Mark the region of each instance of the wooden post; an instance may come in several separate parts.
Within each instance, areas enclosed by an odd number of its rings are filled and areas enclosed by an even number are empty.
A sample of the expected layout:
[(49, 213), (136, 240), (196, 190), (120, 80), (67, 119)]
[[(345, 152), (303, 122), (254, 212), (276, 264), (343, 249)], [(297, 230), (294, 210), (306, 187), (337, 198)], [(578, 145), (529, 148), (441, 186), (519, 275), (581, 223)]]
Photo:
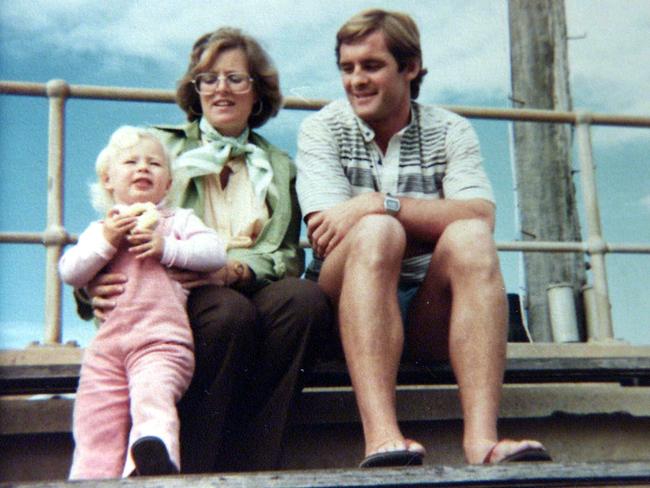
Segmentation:
[[(514, 142), (516, 166), (515, 182), (522, 240), (555, 240), (578, 241), (581, 237), (571, 163), (572, 126), (564, 124), (517, 122), (514, 126)], [(509, 13), (511, 60), (511, 80), (514, 106), (524, 108), (572, 110), (568, 78), (567, 39), (564, 0), (508, 0)], [(533, 340), (537, 342), (552, 341), (546, 289), (551, 283), (569, 282), (574, 290), (580, 334), (584, 339), (584, 316), (580, 290), (585, 281), (585, 256), (580, 253), (524, 253), (526, 284), (526, 309), (529, 327)]]

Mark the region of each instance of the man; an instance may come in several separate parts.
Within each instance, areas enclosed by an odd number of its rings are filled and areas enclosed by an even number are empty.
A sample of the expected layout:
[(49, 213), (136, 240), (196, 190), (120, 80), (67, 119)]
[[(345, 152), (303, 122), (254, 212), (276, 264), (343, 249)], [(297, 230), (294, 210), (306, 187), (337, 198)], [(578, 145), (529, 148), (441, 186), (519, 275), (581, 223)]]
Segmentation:
[(476, 134), (465, 119), (442, 109), (415, 103), (424, 74), (418, 28), (408, 15), (371, 9), (351, 18), (337, 33), (337, 60), (348, 101), (333, 102), (303, 122), (298, 143), (298, 192), (314, 254), (324, 258), (319, 274), (319, 284), (337, 305), (340, 335), (363, 426), (366, 447), (363, 467), (421, 464), (426, 449), (419, 443), (403, 437), (396, 418), (396, 376), (402, 352), (416, 360), (449, 359), (457, 378), (464, 420), (463, 448), (468, 463), (492, 463), (516, 460), (546, 460), (551, 459), (539, 441), (498, 440), (496, 427), (505, 361), (507, 329), (507, 301), (493, 237), (495, 208), (491, 187), (483, 170)]

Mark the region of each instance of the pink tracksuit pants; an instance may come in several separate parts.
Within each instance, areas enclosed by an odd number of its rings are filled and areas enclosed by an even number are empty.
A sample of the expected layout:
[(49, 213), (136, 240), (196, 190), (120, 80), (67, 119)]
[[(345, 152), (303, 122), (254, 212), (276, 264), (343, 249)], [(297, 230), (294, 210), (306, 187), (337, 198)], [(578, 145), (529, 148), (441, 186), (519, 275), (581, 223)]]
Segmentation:
[(70, 479), (111, 478), (130, 475), (134, 469), (129, 447), (142, 436), (157, 436), (164, 442), (173, 461), (180, 470), (179, 425), (176, 405), (188, 386), (194, 370), (193, 339), (185, 308), (186, 296), (179, 284), (169, 278), (161, 264), (151, 259), (137, 261), (122, 248), (112, 262), (110, 272), (122, 272), (128, 276), (125, 292), (117, 298), (118, 302), (85, 352), (74, 409), (73, 426), (75, 448)]

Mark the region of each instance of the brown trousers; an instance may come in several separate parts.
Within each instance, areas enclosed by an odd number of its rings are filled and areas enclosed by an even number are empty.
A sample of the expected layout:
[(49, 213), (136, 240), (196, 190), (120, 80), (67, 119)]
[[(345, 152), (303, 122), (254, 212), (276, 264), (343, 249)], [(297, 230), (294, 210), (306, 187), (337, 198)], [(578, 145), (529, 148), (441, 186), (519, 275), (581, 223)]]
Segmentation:
[(261, 470), (276, 469), (280, 459), (282, 442), (290, 408), (302, 386), (305, 373), (315, 358), (314, 345), (326, 339), (333, 326), (333, 312), (327, 298), (314, 282), (295, 278), (287, 278), (271, 284), (253, 293), (245, 294), (229, 288), (210, 286), (194, 289), (188, 299), (188, 312), (194, 335), (196, 368), (191, 385), (178, 406), (181, 423), (181, 463), (183, 472), (190, 473)]

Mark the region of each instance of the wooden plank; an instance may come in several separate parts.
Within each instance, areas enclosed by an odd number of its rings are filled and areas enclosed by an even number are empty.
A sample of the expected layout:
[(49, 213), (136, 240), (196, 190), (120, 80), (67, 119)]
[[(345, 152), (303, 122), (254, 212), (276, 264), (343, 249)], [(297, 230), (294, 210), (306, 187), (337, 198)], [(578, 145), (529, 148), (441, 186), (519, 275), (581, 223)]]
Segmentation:
[[(585, 343), (528, 343), (512, 342), (508, 343), (507, 358), (556, 358), (561, 357), (594, 358), (612, 357), (619, 358), (650, 357), (650, 345), (632, 345), (621, 341), (610, 340)], [(40, 345), (30, 346), (24, 349), (0, 349), (0, 366), (17, 365), (80, 364), (84, 349), (67, 344), (54, 346), (50, 345), (46, 346)]]
[[(536, 419), (545, 424), (552, 424), (551, 417), (574, 416), (578, 418), (607, 418), (618, 415), (634, 418), (640, 428), (650, 427), (650, 390), (646, 388), (629, 388), (609, 383), (567, 383), (551, 384), (504, 385), (499, 419), (507, 423), (524, 419)], [(47, 395), (37, 396), (0, 396), (0, 435), (70, 432), (74, 397), (70, 394), (63, 397)], [(351, 387), (314, 387), (303, 390), (297, 405), (290, 413), (290, 424), (296, 426), (324, 427), (328, 428), (345, 423), (358, 425), (359, 420), (355, 397)], [(457, 387), (449, 385), (405, 385), (399, 387), (397, 393), (397, 412), (399, 420), (405, 422), (433, 422), (462, 420)], [(627, 432), (626, 439), (632, 434), (621, 427), (621, 432)], [(537, 427), (533, 425), (530, 430), (534, 431)], [(521, 435), (531, 435), (525, 431)], [(610, 458), (595, 457), (604, 460)], [(631, 459), (624, 457), (615, 459)]]
[(376, 486), (417, 487), (456, 487), (469, 486), (492, 487), (579, 487), (583, 486), (598, 487), (644, 485), (650, 481), (650, 462), (627, 462), (623, 463), (581, 463), (569, 464), (547, 463), (514, 463), (507, 465), (485, 466), (441, 466), (373, 469), (282, 471), (252, 473), (156, 477), (138, 479), (64, 482), (58, 481), (27, 483), (0, 483), (0, 487), (48, 488), (72, 486), (79, 488), (101, 487), (112, 488), (131, 486), (146, 488), (171, 488), (191, 486), (195, 488), (221, 487), (226, 488), (242, 487), (295, 488), (361, 487)]
[[(29, 397), (0, 397), (0, 436), (13, 435), (19, 436), (31, 434), (70, 433), (72, 429), (73, 399), (64, 397), (45, 395), (39, 398)], [(10, 441), (5, 439), (8, 445)]]
[(0, 366), (9, 365), (34, 365), (38, 364), (42, 365), (59, 364), (80, 364), (83, 353), (83, 348), (78, 347), (75, 343), (69, 342), (65, 344), (55, 345), (40, 345), (36, 343), (28, 346), (22, 349), (0, 349)]
[(51, 365), (35, 365), (31, 366), (21, 365), (16, 365), (0, 366), (0, 394), (55, 393), (66, 393), (75, 392), (77, 387), (80, 367), (78, 364), (53, 364)]
[[(650, 386), (650, 357), (604, 357), (592, 358), (570, 357), (542, 358), (508, 358), (505, 376), (505, 383), (580, 382), (617, 382), (625, 385), (642, 386)], [(53, 364), (49, 365), (0, 365), (0, 394), (53, 393), (67, 393), (75, 391), (78, 382), (79, 364)], [(426, 364), (405, 363), (400, 366), (398, 382), (405, 385), (420, 384), (455, 384), (455, 379), (450, 366), (446, 361)], [(350, 386), (350, 380), (345, 363), (339, 359), (318, 364), (307, 380), (307, 386)]]
[[(512, 383), (567, 382), (616, 382), (639, 386), (650, 386), (650, 357), (584, 358), (558, 357), (560, 358), (508, 358), (505, 374), (505, 382)], [(399, 384), (455, 384), (455, 379), (450, 365), (446, 362), (424, 364), (403, 363), (400, 367), (398, 380)], [(311, 386), (348, 386), (350, 382), (345, 364), (341, 361), (331, 361), (318, 364), (307, 383)]]

